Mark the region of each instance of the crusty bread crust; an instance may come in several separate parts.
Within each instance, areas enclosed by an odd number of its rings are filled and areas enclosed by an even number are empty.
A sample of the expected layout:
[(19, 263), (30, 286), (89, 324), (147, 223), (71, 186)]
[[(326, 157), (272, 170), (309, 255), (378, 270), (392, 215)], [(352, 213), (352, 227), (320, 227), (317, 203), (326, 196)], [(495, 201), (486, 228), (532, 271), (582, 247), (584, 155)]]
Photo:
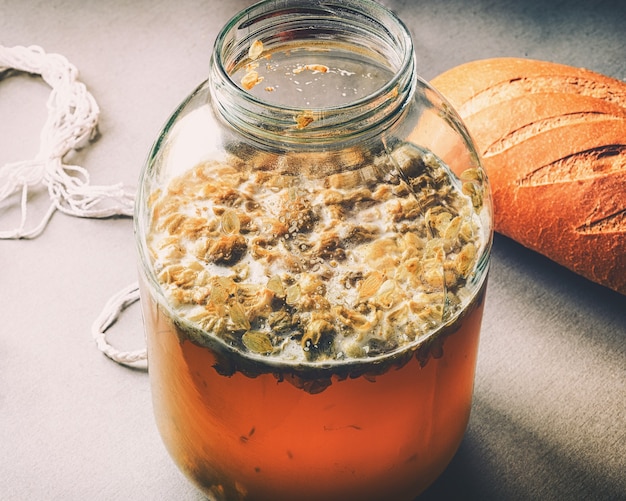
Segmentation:
[(542, 254), (593, 281), (626, 295), (626, 83), (588, 70), (543, 61), (515, 58), (498, 58), (471, 62), (451, 69), (432, 80), (433, 86), (443, 94), (460, 114), (475, 141), (491, 183), (493, 197), (495, 230)]

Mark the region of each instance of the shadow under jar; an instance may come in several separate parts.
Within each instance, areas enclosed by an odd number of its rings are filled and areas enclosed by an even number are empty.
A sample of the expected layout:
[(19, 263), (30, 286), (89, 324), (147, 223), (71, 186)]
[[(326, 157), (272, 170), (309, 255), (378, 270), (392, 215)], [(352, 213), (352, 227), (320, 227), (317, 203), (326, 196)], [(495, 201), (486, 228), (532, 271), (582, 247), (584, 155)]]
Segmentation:
[(149, 370), (156, 421), (166, 447), (179, 468), (210, 500), (412, 500), (444, 470), (457, 450), (469, 418), (492, 234), (491, 205), (487, 180), (468, 134), (454, 111), (437, 92), (416, 75), (412, 41), (404, 25), (390, 11), (370, 1), (271, 1), (256, 4), (233, 18), (217, 36), (208, 77), (176, 110), (159, 136), (143, 170), (136, 207), (135, 228), (140, 261), (141, 298), (148, 345)]

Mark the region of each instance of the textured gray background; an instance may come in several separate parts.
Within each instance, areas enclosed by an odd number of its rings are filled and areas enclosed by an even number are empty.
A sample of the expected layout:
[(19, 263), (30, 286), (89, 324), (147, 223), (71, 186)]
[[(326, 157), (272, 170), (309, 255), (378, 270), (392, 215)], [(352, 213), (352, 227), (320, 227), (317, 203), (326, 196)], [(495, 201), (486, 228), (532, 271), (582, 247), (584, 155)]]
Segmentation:
[[(118, 366), (104, 357), (94, 345), (88, 329), (108, 298), (136, 278), (132, 224), (129, 219), (86, 220), (55, 214), (45, 234), (33, 241), (0, 241), (0, 500), (197, 500), (202, 499), (175, 468), (160, 441), (153, 421), (147, 373)], [(590, 283), (509, 240), (496, 237), (477, 373), (474, 407), (468, 432), (454, 461), (423, 499), (626, 499), (626, 298)], [(71, 160), (88, 168), (94, 184), (123, 183), (134, 186), (151, 143), (170, 112), (207, 74), (208, 59), (216, 32), (234, 13), (251, 2), (206, 0), (146, 1), (0, 0), (0, 45), (38, 45), (69, 58), (101, 106), (100, 139)], [(626, 79), (626, 2), (574, 1), (385, 1), (413, 31), (421, 76), (428, 79), (453, 66), (474, 59), (497, 56), (531, 57), (585, 67), (621, 79)], [(0, 80), (0, 164), (35, 156), (49, 88), (38, 79), (20, 75)], [(111, 330), (111, 338), (123, 349), (143, 346), (139, 308), (134, 305)], [(0, 206), (0, 230), (16, 224), (16, 212)]]

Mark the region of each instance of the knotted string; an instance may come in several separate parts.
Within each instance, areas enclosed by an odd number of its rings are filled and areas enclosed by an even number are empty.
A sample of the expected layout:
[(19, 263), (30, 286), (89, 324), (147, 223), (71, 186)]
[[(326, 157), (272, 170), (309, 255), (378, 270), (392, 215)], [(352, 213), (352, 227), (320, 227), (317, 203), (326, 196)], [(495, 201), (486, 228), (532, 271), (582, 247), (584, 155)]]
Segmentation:
[[(78, 70), (60, 54), (47, 54), (38, 46), (25, 47), (19, 46), (11, 48), (0, 46), (0, 73), (12, 69), (40, 76), (53, 89), (47, 101), (48, 116), (40, 135), (39, 151), (34, 159), (6, 164), (0, 168), (0, 203), (19, 193), (21, 196), (21, 218), (18, 227), (0, 232), (1, 239), (33, 238), (41, 234), (56, 210), (79, 217), (101, 218), (119, 215), (132, 217), (134, 193), (125, 189), (122, 184), (107, 186), (91, 186), (88, 172), (83, 167), (63, 164), (63, 159), (67, 153), (85, 146), (96, 136), (99, 108), (95, 100), (83, 84), (77, 80)], [(42, 220), (31, 229), (26, 229), (29, 190), (39, 185), (47, 187), (51, 203)]]
[[(48, 117), (41, 131), (39, 150), (34, 159), (10, 163), (0, 167), (0, 204), (16, 196), (19, 200), (20, 220), (17, 228), (0, 231), (0, 239), (31, 239), (40, 235), (45, 229), (53, 214), (58, 210), (72, 216), (91, 218), (103, 218), (115, 216), (133, 216), (134, 192), (126, 189), (121, 183), (113, 185), (91, 185), (88, 171), (81, 166), (64, 164), (63, 159), (69, 152), (84, 147), (96, 137), (99, 109), (97, 103), (84, 84), (77, 80), (78, 71), (66, 58), (58, 54), (48, 54), (39, 46), (17, 46), (10, 48), (0, 45), (0, 78), (11, 69), (40, 76), (53, 89), (47, 101)], [(129, 352), (119, 351), (108, 343), (105, 332), (115, 321), (123, 310), (139, 298), (137, 285), (135, 282), (111, 298), (92, 327), (92, 334), (99, 349), (114, 361), (128, 366), (146, 358), (145, 349)], [(41, 220), (27, 230), (29, 191), (41, 186), (46, 187), (50, 198), (50, 205)]]

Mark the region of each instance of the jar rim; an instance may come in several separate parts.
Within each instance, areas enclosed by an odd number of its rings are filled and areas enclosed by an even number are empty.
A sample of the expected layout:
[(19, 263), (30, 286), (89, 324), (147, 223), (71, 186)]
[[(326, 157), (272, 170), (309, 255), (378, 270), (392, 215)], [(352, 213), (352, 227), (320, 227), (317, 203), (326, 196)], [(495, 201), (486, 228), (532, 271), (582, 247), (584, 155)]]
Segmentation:
[[(263, 0), (237, 13), (222, 29), (216, 38), (212, 58), (212, 75), (220, 96), (214, 100), (230, 121), (239, 129), (247, 129), (256, 119), (263, 130), (263, 134), (287, 136), (294, 138), (302, 137), (322, 139), (329, 129), (344, 125), (351, 120), (362, 125), (341, 135), (372, 128), (402, 108), (412, 92), (414, 76), (414, 52), (412, 38), (407, 27), (393, 12), (382, 5), (370, 0)], [(351, 29), (355, 38), (370, 42), (372, 54), (368, 52), (367, 57), (376, 55), (391, 75), (381, 86), (362, 96), (342, 103), (323, 106), (298, 106), (282, 103), (278, 104), (248, 92), (236, 82), (232, 75), (236, 66), (248, 60), (248, 50), (253, 42), (276, 31), (279, 26), (281, 37), (291, 29), (305, 42), (325, 40), (322, 35), (317, 40), (313, 21), (323, 21), (337, 31)], [(304, 112), (315, 118), (314, 123), (303, 131), (294, 128), (294, 117)], [(223, 109), (223, 96), (236, 100), (238, 109)], [(348, 50), (356, 50), (362, 47), (347, 45)]]
[[(412, 38), (407, 27), (397, 15), (386, 7), (372, 0), (262, 0), (239, 12), (228, 21), (217, 35), (214, 47), (214, 53), (216, 66), (223, 79), (242, 93), (246, 100), (270, 108), (275, 108), (292, 112), (302, 110), (300, 106), (278, 105), (253, 95), (241, 88), (232, 78), (222, 59), (228, 35), (238, 29), (248, 29), (255, 23), (270, 17), (278, 18), (288, 14), (309, 14), (314, 13), (325, 14), (329, 17), (335, 15), (340, 23), (345, 24), (348, 18), (337, 16), (337, 13), (350, 14), (373, 23), (390, 35), (389, 41), (395, 41), (397, 51), (402, 54), (402, 59), (393, 72), (393, 76), (381, 87), (370, 94), (341, 105), (306, 108), (312, 111), (323, 111), (344, 110), (361, 107), (365, 103), (370, 102), (378, 96), (386, 94), (397, 86), (400, 79), (413, 64), (414, 51)], [(253, 31), (244, 40), (255, 41)]]

